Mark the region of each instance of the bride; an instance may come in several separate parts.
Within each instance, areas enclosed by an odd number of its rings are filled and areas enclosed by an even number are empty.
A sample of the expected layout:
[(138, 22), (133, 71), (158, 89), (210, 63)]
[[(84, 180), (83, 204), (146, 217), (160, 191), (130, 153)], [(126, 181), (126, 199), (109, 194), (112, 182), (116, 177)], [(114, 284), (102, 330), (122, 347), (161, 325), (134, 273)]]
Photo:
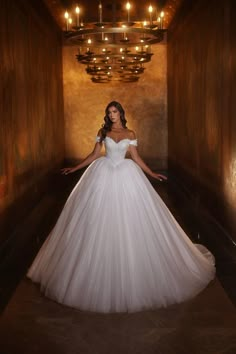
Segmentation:
[[(143, 172), (160, 180), (167, 179), (164, 175), (154, 172), (146, 165), (137, 152), (137, 140), (134, 132), (126, 127), (125, 113), (120, 103), (113, 101), (108, 104), (105, 111), (105, 123), (99, 131), (93, 151), (77, 166), (63, 169), (62, 173), (67, 175), (90, 164), (85, 172), (71, 193), (53, 230), (42, 246), (27, 275), (34, 281), (41, 284), (41, 289), (46, 296), (62, 304), (79, 309), (106, 313), (117, 312), (132, 312), (163, 307), (190, 299), (199, 293), (215, 276), (214, 256), (203, 246), (193, 244), (177, 222), (150, 183)], [(106, 155), (99, 158), (103, 144), (105, 145)], [(133, 160), (124, 158), (128, 149)]]

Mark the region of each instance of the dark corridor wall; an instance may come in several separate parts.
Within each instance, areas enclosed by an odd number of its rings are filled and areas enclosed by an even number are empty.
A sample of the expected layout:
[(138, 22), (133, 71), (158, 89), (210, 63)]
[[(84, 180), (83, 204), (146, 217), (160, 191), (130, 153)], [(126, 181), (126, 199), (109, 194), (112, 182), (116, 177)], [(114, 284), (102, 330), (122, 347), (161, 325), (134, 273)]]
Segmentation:
[(205, 207), (236, 240), (235, 216), (236, 212), (236, 122), (235, 115), (236, 101), (235, 97), (236, 85), (236, 1), (205, 0), (191, 1), (187, 0), (183, 2), (179, 13), (172, 24), (168, 36), (168, 102), (169, 124), (168, 128), (169, 140), (169, 164), (170, 174), (176, 177), (185, 185), (195, 202)]
[(0, 91), (0, 122), (1, 126), (0, 139), (0, 242), (6, 237), (7, 233), (32, 206), (37, 201), (49, 182), (50, 174), (61, 162), (64, 156), (64, 134), (63, 107), (61, 34), (59, 29), (51, 17), (42, 1), (10, 0), (1, 0), (0, 23)]

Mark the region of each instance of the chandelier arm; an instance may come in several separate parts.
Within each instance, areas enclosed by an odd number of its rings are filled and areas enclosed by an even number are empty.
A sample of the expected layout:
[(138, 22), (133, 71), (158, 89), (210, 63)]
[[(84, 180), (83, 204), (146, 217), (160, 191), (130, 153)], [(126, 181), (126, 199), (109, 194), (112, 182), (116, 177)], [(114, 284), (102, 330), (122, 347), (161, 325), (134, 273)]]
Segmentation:
[(66, 36), (66, 38), (68, 38), (80, 35), (106, 33), (124, 33), (122, 32), (131, 33), (136, 33), (158, 35), (159, 33), (163, 33), (167, 31), (166, 29), (161, 29), (157, 28), (151, 29), (152, 28), (126, 27), (118, 27), (100, 28), (94, 27), (96, 28), (89, 28), (83, 29), (76, 31), (71, 31), (65, 32)]
[[(166, 29), (158, 29), (128, 28), (113, 27), (109, 28), (105, 28), (85, 29), (74, 32), (70, 32), (66, 33), (64, 43), (66, 45), (70, 45), (74, 42), (77, 46), (78, 44), (82, 47), (88, 47), (88, 44), (81, 41), (81, 38), (86, 35), (94, 35), (103, 33), (106, 34), (120, 34), (124, 33), (128, 34), (132, 33), (144, 35), (151, 35), (154, 37), (152, 38), (147, 37), (146, 40), (144, 36), (144, 43), (153, 44), (157, 43), (163, 40)], [(127, 42), (128, 43), (122, 42), (122, 46), (128, 47), (132, 47), (140, 45), (140, 42), (131, 42), (133, 43)], [(110, 47), (121, 46), (121, 43), (108, 43), (107, 41), (106, 46)], [(97, 47), (103, 47), (104, 43), (95, 42)]]

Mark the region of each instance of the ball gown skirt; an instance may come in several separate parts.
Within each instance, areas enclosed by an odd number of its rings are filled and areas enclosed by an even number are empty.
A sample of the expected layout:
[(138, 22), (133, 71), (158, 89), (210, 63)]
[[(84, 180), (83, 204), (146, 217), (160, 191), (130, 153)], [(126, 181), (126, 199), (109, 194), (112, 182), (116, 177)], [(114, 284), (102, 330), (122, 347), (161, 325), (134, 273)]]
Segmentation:
[(117, 143), (107, 136), (105, 140), (106, 156), (98, 158), (87, 169), (71, 193), (54, 228), (42, 246), (27, 274), (33, 281), (41, 284), (41, 289), (46, 296), (62, 304), (79, 309), (106, 313), (117, 312), (132, 312), (163, 307), (190, 299), (200, 292), (215, 276), (214, 256), (203, 246), (193, 244), (172, 215), (152, 186), (139, 166), (131, 160), (124, 157), (130, 144), (136, 145), (136, 140), (124, 139)]

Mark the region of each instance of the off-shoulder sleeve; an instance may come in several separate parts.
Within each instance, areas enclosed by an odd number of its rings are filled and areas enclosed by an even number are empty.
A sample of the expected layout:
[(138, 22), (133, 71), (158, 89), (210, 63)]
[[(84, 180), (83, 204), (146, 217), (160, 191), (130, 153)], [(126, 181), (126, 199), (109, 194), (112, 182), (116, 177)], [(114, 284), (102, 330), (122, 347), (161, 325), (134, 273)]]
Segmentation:
[(129, 145), (138, 146), (138, 142), (137, 139), (133, 139), (135, 140), (131, 140), (129, 141)]

